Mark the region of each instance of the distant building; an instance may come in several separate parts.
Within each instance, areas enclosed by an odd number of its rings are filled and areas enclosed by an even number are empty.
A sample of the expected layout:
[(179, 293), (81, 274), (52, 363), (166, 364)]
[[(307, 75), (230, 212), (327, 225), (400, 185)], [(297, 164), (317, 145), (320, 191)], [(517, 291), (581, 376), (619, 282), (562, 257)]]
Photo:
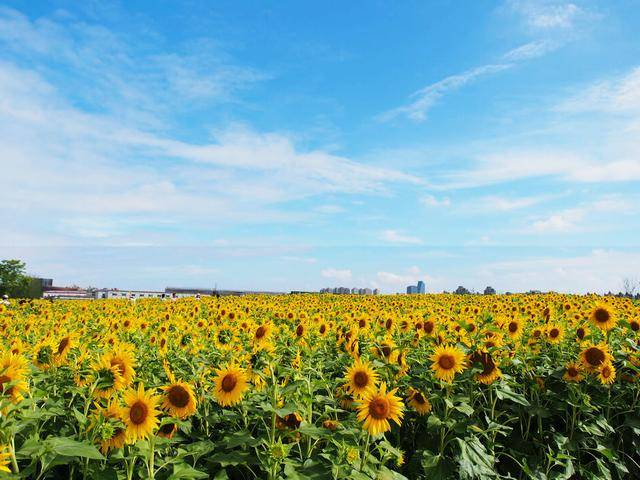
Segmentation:
[(361, 288), (355, 287), (351, 288), (345, 287), (336, 287), (332, 288), (326, 287), (319, 290), (321, 294), (331, 293), (332, 294), (341, 294), (364, 295), (370, 295), (374, 294), (377, 295), (380, 291), (377, 289), (373, 290), (369, 288)]
[(417, 282), (417, 285), (413, 285), (407, 286), (406, 293), (409, 294), (425, 294), (426, 292), (426, 288), (425, 283), (421, 280)]

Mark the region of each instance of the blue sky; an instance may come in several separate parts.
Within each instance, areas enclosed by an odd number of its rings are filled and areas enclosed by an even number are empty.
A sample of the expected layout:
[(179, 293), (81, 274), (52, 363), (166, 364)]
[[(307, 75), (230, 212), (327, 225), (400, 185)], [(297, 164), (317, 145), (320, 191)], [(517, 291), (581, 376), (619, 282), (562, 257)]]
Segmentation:
[(0, 9), (0, 202), (3, 207), (0, 256), (25, 258), (32, 273), (56, 278), (56, 283), (154, 289), (174, 285), (280, 290), (318, 289), (324, 286), (369, 286), (393, 293), (422, 278), (430, 291), (491, 285), (500, 290), (618, 291), (625, 277), (640, 277), (640, 2), (504, 1), (492, 2), (193, 2), (143, 1), (119, 2), (54, 2), (4, 1)]

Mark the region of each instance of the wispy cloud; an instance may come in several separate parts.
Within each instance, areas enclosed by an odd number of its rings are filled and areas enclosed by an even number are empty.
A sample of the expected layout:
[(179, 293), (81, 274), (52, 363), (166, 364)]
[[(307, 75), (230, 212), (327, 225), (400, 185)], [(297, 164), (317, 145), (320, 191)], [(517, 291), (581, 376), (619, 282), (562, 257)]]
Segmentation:
[(506, 61), (521, 61), (541, 57), (558, 48), (559, 46), (558, 42), (553, 42), (549, 40), (537, 40), (522, 45), (507, 52), (503, 57)]
[(557, 29), (569, 29), (573, 27), (577, 19), (586, 13), (574, 3), (542, 0), (513, 0), (508, 2), (511, 8), (516, 12), (522, 16), (528, 26), (534, 29), (544, 30)]
[(380, 234), (379, 238), (385, 242), (401, 244), (421, 244), (422, 240), (417, 237), (405, 234), (397, 230), (389, 229), (390, 230), (385, 230)]
[(453, 91), (479, 78), (493, 74), (507, 69), (512, 66), (508, 64), (490, 64), (471, 69), (459, 74), (451, 75), (437, 82), (427, 86), (415, 92), (411, 96), (412, 102), (384, 113), (377, 118), (382, 121), (388, 121), (399, 116), (405, 116), (413, 120), (420, 121), (426, 119), (428, 111), (436, 104), (439, 99), (449, 92)]
[(451, 200), (447, 197), (438, 198), (430, 194), (420, 197), (420, 203), (428, 207), (447, 207), (451, 205)]

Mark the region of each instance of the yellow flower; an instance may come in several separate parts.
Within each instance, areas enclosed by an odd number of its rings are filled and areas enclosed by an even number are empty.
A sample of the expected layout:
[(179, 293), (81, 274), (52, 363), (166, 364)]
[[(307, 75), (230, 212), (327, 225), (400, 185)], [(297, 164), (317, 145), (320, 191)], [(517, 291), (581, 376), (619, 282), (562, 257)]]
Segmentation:
[(373, 436), (381, 434), (391, 429), (390, 420), (400, 425), (403, 416), (404, 406), (399, 397), (395, 395), (397, 388), (387, 392), (386, 383), (382, 382), (379, 389), (369, 389), (358, 403), (358, 410), (357, 417), (359, 421), (363, 422), (363, 428)]
[(600, 369), (605, 364), (611, 362), (612, 358), (607, 344), (602, 343), (597, 345), (593, 344), (590, 344), (581, 352), (580, 356), (583, 366), (590, 371), (595, 371)]
[(608, 385), (612, 384), (615, 380), (616, 376), (616, 371), (614, 366), (609, 362), (602, 364), (599, 370), (598, 378), (603, 385)]
[(248, 387), (247, 376), (245, 372), (242, 368), (234, 366), (229, 366), (216, 370), (217, 375), (214, 380), (216, 401), (223, 406), (230, 406), (241, 402), (243, 396)]
[(459, 348), (447, 345), (443, 345), (436, 347), (435, 351), (430, 357), (431, 361), (433, 362), (431, 367), (438, 379), (447, 382), (452, 382), (456, 373), (461, 373), (466, 367), (465, 354)]
[(142, 383), (140, 383), (137, 390), (131, 389), (125, 393), (124, 398), (125, 405), (124, 412), (124, 422), (126, 426), (126, 434), (128, 443), (135, 443), (137, 440), (145, 438), (151, 435), (158, 424), (158, 416), (160, 413), (157, 408), (160, 398), (151, 390), (145, 391)]
[(617, 320), (613, 308), (606, 304), (602, 303), (598, 303), (592, 310), (590, 314), (590, 319), (593, 324), (600, 329), (604, 331), (608, 331), (612, 329), (616, 324)]
[(375, 387), (377, 380), (377, 373), (372, 368), (370, 364), (366, 362), (362, 362), (360, 359), (356, 359), (353, 365), (348, 368), (345, 376), (346, 384), (345, 386), (353, 396), (361, 396), (369, 389)]
[(419, 415), (425, 415), (431, 411), (432, 407), (429, 401), (425, 395), (421, 392), (410, 387), (408, 395), (409, 405), (416, 410)]
[(563, 376), (563, 380), (570, 382), (577, 382), (582, 381), (583, 377), (580, 366), (579, 364), (573, 362), (566, 365), (565, 369), (565, 373)]
[(0, 472), (12, 473), (9, 467), (11, 461), (11, 456), (9, 448), (11, 448), (7, 445), (0, 445)]
[(197, 409), (197, 402), (192, 387), (188, 384), (182, 381), (178, 381), (162, 388), (165, 393), (162, 406), (166, 410), (173, 416), (179, 418), (184, 418), (194, 414)]

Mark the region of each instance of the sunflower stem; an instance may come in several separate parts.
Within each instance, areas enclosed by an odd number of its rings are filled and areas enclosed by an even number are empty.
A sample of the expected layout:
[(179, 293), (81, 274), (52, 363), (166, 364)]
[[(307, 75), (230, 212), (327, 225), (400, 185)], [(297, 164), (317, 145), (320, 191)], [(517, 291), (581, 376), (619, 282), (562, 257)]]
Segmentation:
[(10, 454), (13, 473), (19, 473), (19, 467), (17, 461), (17, 459), (15, 453), (15, 436), (11, 434), (10, 449)]
[(367, 457), (368, 457), (368, 453), (370, 442), (371, 436), (369, 432), (367, 432), (365, 443), (365, 446), (361, 460), (359, 468), (359, 471), (362, 472), (364, 465), (366, 456)]

